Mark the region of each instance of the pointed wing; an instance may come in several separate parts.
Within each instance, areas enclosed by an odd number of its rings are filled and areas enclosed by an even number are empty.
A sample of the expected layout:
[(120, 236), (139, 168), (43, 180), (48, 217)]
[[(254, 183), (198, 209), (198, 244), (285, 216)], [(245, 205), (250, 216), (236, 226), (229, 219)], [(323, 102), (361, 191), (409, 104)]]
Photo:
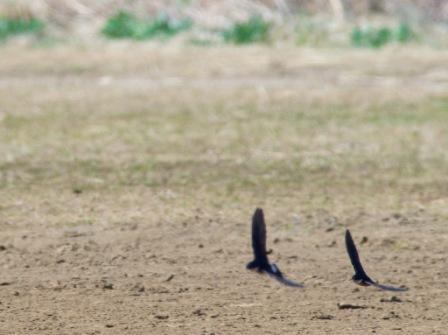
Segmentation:
[(264, 219), (264, 215), (262, 209), (257, 208), (254, 213), (252, 220), (252, 244), (254, 255), (255, 260), (260, 266), (268, 264), (267, 252), (266, 247), (266, 228)]
[(364, 270), (362, 266), (360, 261), (358, 252), (355, 245), (349, 230), (346, 230), (345, 238), (346, 248), (352, 264), (355, 271), (355, 276), (362, 280), (373, 282), (367, 275)]
[(279, 269), (275, 264), (271, 264), (267, 270), (266, 268), (266, 273), (281, 283), (287, 286), (294, 287), (299, 287), (299, 288), (303, 287), (303, 284), (290, 280), (284, 277), (282, 273)]
[(355, 274), (354, 279), (361, 281), (363, 285), (368, 285), (376, 287), (380, 289), (389, 291), (400, 292), (407, 291), (408, 289), (404, 287), (395, 287), (386, 285), (378, 284), (368, 277), (363, 268), (361, 264), (357, 250), (349, 230), (347, 230), (346, 233), (345, 238), (347, 251), (349, 255), (352, 264), (355, 270)]
[(373, 282), (371, 283), (369, 283), (373, 286), (383, 290), (397, 292), (401, 292), (408, 291), (408, 288), (404, 287), (396, 287), (385, 285), (383, 285)]

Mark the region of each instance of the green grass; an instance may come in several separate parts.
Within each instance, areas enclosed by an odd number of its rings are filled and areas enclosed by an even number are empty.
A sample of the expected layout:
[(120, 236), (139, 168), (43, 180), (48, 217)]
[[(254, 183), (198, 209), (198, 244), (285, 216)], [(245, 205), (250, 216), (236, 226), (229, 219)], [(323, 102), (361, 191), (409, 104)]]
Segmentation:
[(126, 38), (130, 39), (143, 40), (156, 38), (163, 39), (168, 39), (183, 31), (188, 30), (192, 25), (192, 21), (188, 19), (176, 20), (170, 17), (166, 13), (161, 12), (151, 18), (143, 20), (138, 18), (134, 15), (125, 11), (121, 11), (107, 20), (102, 30), (102, 34), (108, 38), (115, 39), (122, 39)]
[(25, 34), (36, 34), (42, 31), (45, 26), (43, 22), (37, 19), (33, 18), (26, 19), (24, 18), (14, 18), (0, 17), (0, 40), (6, 39), (10, 37)]
[(411, 27), (405, 23), (401, 23), (393, 28), (382, 26), (384, 27), (373, 27), (369, 26), (365, 27), (356, 27), (352, 29), (351, 36), (351, 41), (352, 45), (356, 47), (375, 48), (379, 48), (387, 44), (392, 42), (403, 43), (407, 43), (411, 41), (414, 37)]
[(255, 15), (250, 17), (247, 21), (239, 22), (234, 23), (233, 25), (226, 30), (222, 31), (221, 35), (224, 41), (228, 43), (241, 44), (246, 44), (263, 42), (267, 42), (269, 38), (269, 34), (271, 29), (271, 24), (265, 21), (259, 15)]

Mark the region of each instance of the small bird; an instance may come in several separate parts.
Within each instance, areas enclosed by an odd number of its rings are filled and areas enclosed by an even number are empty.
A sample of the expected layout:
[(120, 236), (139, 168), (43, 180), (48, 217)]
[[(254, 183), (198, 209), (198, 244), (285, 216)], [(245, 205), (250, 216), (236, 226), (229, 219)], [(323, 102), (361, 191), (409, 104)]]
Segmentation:
[(264, 272), (281, 283), (288, 286), (295, 287), (303, 287), (303, 285), (301, 284), (285, 278), (279, 268), (274, 264), (270, 264), (267, 256), (270, 252), (266, 251), (266, 228), (263, 211), (261, 208), (257, 208), (254, 213), (252, 220), (252, 245), (254, 256), (254, 260), (248, 263), (246, 267), (251, 270), (255, 270), (260, 273)]
[(360, 261), (358, 252), (355, 245), (349, 230), (346, 230), (345, 238), (346, 246), (347, 251), (354, 269), (356, 273), (352, 276), (352, 280), (359, 285), (364, 286), (373, 286), (383, 290), (393, 291), (397, 292), (406, 291), (409, 289), (402, 287), (395, 287), (383, 285), (379, 284), (374, 281), (367, 275), (362, 266)]

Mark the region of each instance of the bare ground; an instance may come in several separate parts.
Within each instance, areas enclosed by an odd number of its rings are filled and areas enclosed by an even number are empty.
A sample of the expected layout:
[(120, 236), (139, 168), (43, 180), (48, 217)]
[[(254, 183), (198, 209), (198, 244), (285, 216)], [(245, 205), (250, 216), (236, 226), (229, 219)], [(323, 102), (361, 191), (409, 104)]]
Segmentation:
[[(324, 334), (445, 334), (447, 315), (448, 190), (447, 169), (448, 80), (446, 51), (391, 49), (379, 52), (253, 48), (179, 49), (122, 44), (114, 47), (30, 49), (5, 47), (0, 65), (0, 256), (0, 334)], [(289, 277), (303, 282), (306, 288), (297, 290), (284, 287), (266, 277), (246, 271), (245, 265), (250, 259), (250, 218), (255, 207), (263, 206), (268, 220), (268, 245), (275, 250), (271, 257)], [(399, 295), (355, 286), (350, 280), (352, 270), (344, 250), (343, 233), (349, 227), (358, 244), (364, 236), (368, 241), (358, 246), (369, 274), (381, 282), (410, 287), (408, 292)], [(364, 308), (338, 309), (338, 303), (350, 303)]]

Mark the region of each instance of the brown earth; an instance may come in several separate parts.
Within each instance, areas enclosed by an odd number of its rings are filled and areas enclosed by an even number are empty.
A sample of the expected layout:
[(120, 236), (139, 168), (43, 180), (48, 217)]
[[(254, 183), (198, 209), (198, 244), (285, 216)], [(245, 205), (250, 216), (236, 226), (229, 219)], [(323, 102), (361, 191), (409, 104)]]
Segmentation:
[[(386, 50), (380, 52), (252, 48), (234, 49), (157, 49), (127, 45), (123, 48), (81, 49), (22, 49), (13, 47), (2, 50), (0, 89), (0, 334), (445, 334), (448, 315), (448, 269), (446, 259), (448, 251), (448, 188), (447, 171), (448, 77), (446, 52), (427, 50)], [(267, 277), (246, 271), (245, 265), (250, 259), (250, 216), (257, 205), (265, 209), (271, 257), (288, 277), (305, 283), (303, 290), (284, 287)], [(345, 251), (343, 238), (346, 227), (352, 231), (368, 273), (380, 282), (409, 287), (408, 293), (392, 293), (359, 287), (350, 281), (352, 270)], [(357, 309), (339, 309), (343, 303), (364, 307)]]

